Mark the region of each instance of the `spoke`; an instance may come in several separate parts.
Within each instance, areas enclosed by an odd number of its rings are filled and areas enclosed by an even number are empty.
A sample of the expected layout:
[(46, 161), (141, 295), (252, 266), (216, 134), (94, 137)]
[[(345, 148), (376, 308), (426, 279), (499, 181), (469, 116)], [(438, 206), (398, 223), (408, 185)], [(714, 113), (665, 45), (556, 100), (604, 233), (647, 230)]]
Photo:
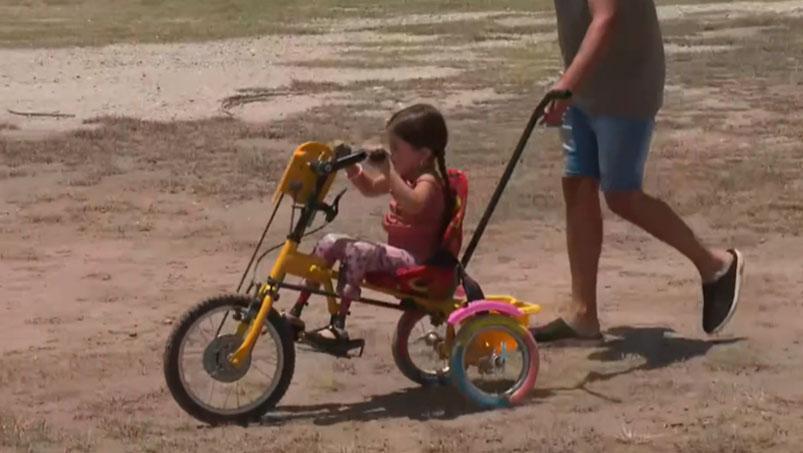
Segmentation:
[(202, 328), (200, 324), (196, 325), (196, 329), (203, 337), (207, 344), (211, 343), (212, 339)]
[(259, 373), (272, 381), (274, 377), (275, 376), (265, 371), (261, 368), (257, 366), (256, 367), (256, 363), (251, 363), (251, 365), (255, 370), (259, 371)]
[(259, 368), (255, 363), (252, 363), (252, 367), (269, 379), (273, 379), (273, 376)]
[(227, 394), (225, 399), (223, 403), (223, 408), (225, 409), (227, 406), (228, 401), (230, 397), (232, 390), (236, 387), (232, 386)]
[(267, 363), (271, 365), (277, 365), (278, 363), (278, 358), (272, 355), (270, 356), (268, 356), (268, 358), (261, 359), (258, 361)]
[[(213, 332), (214, 330), (215, 332), (215, 325), (212, 321), (211, 316), (207, 318), (207, 322), (208, 322)], [(216, 334), (215, 337), (217, 336)]]
[(199, 344), (194, 345), (191, 347), (187, 347), (190, 345), (186, 344), (184, 345), (183, 351), (185, 355), (188, 354), (203, 353), (205, 350), (207, 345)]
[[(217, 328), (215, 335), (215, 337), (218, 337), (219, 336), (223, 326), (227, 319), (229, 314), (229, 311), (227, 310), (224, 315), (222, 320)], [(213, 327), (214, 329), (214, 324)]]
[(210, 406), (212, 403), (212, 397), (216, 381), (213, 379), (212, 378), (211, 382), (208, 400), (207, 402)]

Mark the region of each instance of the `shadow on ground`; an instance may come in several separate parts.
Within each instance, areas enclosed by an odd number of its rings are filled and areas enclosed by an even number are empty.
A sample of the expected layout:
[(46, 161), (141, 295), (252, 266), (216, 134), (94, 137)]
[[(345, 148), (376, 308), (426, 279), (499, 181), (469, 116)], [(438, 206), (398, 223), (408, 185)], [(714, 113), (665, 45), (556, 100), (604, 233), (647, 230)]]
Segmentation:
[(663, 368), (698, 357), (704, 356), (714, 347), (736, 343), (744, 340), (744, 338), (733, 338), (705, 340), (673, 336), (674, 330), (664, 327), (641, 327), (619, 326), (608, 330), (606, 337), (615, 337), (606, 341), (587, 356), (590, 361), (607, 362), (617, 362), (634, 357), (640, 358), (643, 363), (629, 368), (608, 373), (591, 371), (574, 386), (549, 388), (543, 390), (548, 393), (563, 391), (581, 390), (598, 397), (613, 402), (620, 402), (619, 399), (603, 395), (588, 388), (588, 384), (608, 380), (639, 371), (649, 371)]
[[(371, 421), (386, 419), (406, 418), (419, 421), (452, 419), (481, 411), (463, 399), (452, 387), (413, 387), (387, 394), (374, 396), (366, 401), (354, 403), (335, 403), (283, 406), (277, 412), (266, 415), (261, 424), (270, 425), (305, 419), (317, 425), (332, 425), (348, 421)], [(579, 390), (611, 402), (620, 402), (616, 399), (587, 388), (589, 384), (607, 380), (638, 371), (656, 370), (697, 357), (705, 356), (712, 347), (741, 342), (743, 338), (705, 340), (671, 336), (674, 330), (662, 327), (616, 327), (608, 331), (608, 337), (612, 337), (588, 355), (589, 361), (616, 362), (638, 355), (644, 362), (634, 367), (609, 373), (591, 371), (574, 386), (535, 389), (531, 400), (542, 400), (558, 393)]]

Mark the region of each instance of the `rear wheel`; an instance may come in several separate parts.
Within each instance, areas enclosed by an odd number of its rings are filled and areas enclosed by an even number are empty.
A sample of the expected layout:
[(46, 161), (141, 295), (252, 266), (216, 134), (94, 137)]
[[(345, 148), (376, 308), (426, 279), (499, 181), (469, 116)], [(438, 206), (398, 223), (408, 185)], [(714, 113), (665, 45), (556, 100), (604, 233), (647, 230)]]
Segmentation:
[(187, 412), (197, 419), (210, 424), (245, 423), (257, 420), (277, 404), (288, 388), (294, 371), (295, 353), (292, 335), (281, 317), (275, 310), (271, 310), (250, 355), (239, 368), (231, 365), (227, 359), (243, 342), (242, 325), (250, 321), (249, 307), (255, 299), (244, 295), (227, 295), (206, 300), (195, 306), (183, 316), (170, 335), (164, 354), (164, 372), (167, 385), (176, 402)]
[(490, 409), (510, 406), (521, 403), (535, 384), (539, 368), (539, 358), (537, 346), (530, 332), (512, 318), (496, 315), (486, 315), (473, 318), (464, 323), (457, 334), (450, 361), (450, 375), (452, 384), (466, 397), (479, 407)]
[(448, 358), (444, 358), (443, 350), (446, 346), (445, 342), (447, 327), (447, 322), (442, 322), (437, 325), (433, 324), (430, 316), (419, 310), (405, 311), (399, 319), (392, 343), (392, 352), (395, 363), (404, 376), (423, 386), (444, 385), (448, 383), (449, 366)]

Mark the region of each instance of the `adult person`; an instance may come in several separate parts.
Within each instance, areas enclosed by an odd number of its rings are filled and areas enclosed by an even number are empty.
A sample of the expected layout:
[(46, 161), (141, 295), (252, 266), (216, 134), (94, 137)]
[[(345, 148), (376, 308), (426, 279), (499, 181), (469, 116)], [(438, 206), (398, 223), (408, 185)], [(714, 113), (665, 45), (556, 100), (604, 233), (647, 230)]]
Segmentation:
[(664, 202), (643, 192), (642, 181), (656, 115), (662, 104), (665, 78), (665, 61), (661, 31), (653, 0), (555, 0), (559, 42), (566, 69), (552, 89), (572, 91), (572, 100), (552, 103), (545, 116), (545, 123), (564, 127), (565, 176), (562, 183), (566, 210), (566, 235), (571, 274), (571, 302), (566, 315), (534, 330), (536, 340), (543, 342), (572, 338), (601, 338), (597, 308), (597, 277), (603, 234), (599, 191), (613, 212), (671, 246), (687, 257), (698, 269), (702, 282), (703, 304), (702, 322), (704, 331), (710, 335), (722, 329), (732, 316), (738, 303), (745, 260), (738, 250), (705, 247), (682, 219)]

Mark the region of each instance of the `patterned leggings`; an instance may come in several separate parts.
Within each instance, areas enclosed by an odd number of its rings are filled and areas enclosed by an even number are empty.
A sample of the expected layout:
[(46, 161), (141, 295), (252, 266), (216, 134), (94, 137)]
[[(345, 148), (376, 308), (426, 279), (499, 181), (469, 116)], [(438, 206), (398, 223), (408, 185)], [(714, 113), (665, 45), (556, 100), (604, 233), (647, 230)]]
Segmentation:
[(337, 290), (345, 305), (352, 300), (359, 299), (361, 292), (360, 285), (367, 272), (393, 272), (401, 268), (417, 265), (415, 258), (409, 252), (389, 245), (353, 239), (345, 235), (335, 234), (328, 234), (317, 243), (313, 252), (317, 256), (322, 258), (332, 267), (336, 261), (341, 262)]

